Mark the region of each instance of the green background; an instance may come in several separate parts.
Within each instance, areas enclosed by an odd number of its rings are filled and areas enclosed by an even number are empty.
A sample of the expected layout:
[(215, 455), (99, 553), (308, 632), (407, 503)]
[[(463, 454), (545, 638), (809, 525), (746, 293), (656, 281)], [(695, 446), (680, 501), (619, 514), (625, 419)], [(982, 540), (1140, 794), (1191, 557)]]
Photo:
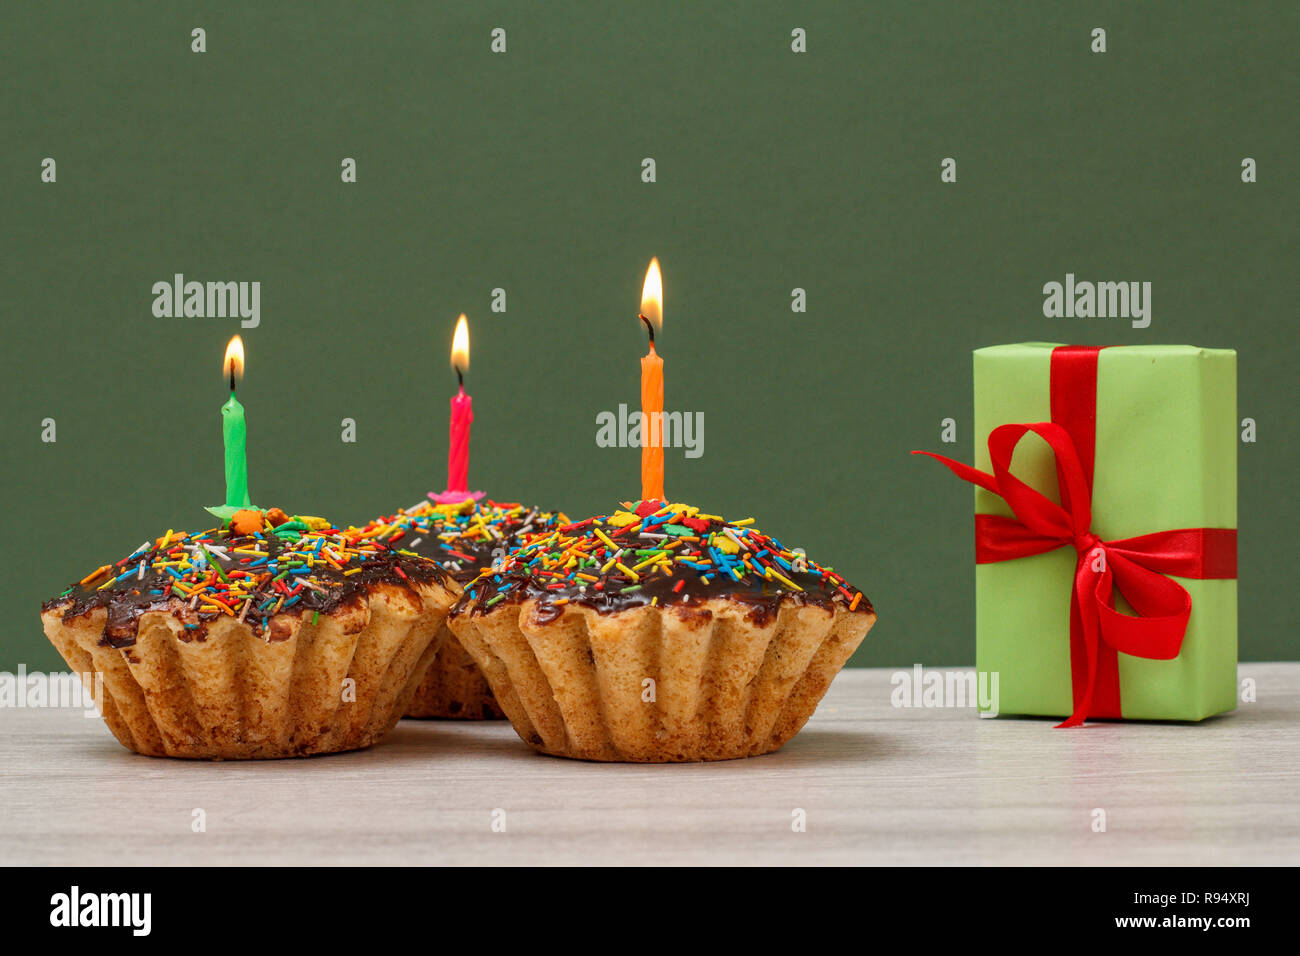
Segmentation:
[[(644, 336), (635, 319), (642, 275), (652, 254), (665, 270), (667, 407), (706, 413), (704, 457), (667, 456), (669, 495), (758, 525), (842, 571), (874, 599), (882, 619), (854, 663), (954, 665), (974, 660), (971, 492), (912, 447), (971, 457), (971, 349), (1000, 342), (1187, 343), (1239, 350), (1239, 414), (1257, 419), (1259, 442), (1240, 446), (1241, 658), (1293, 659), (1295, 480), (1300, 442), (1295, 423), (1297, 6), (1293, 3), (872, 3), (7, 3), (2, 17), (3, 93), (3, 496), (7, 544), (0, 548), (0, 604), (7, 613), (0, 667), (60, 665), (38, 628), (38, 601), (157, 532), (203, 524), (202, 506), (223, 500), (220, 355), (238, 320), (152, 317), (152, 283), (172, 277), (262, 282), (262, 327), (246, 331), (250, 485), (258, 503), (355, 522), (411, 503), (444, 480), (450, 337), (457, 312), (472, 318), (475, 413), (471, 482), (497, 496), (561, 507), (577, 518), (638, 494), (638, 450), (596, 448), (596, 413), (636, 401)], [(1070, 271), (1081, 279), (1152, 281), (1153, 324), (1142, 331), (1119, 319), (1044, 319), (1041, 287)], [(958, 444), (940, 445), (940, 421), (957, 420)], [(1091, 28), (1107, 29), (1108, 53), (1090, 53)], [(357, 159), (358, 183), (340, 182), (341, 158)], [(508, 53), (491, 54), (489, 32), (508, 30)], [(958, 182), (940, 183), (940, 160), (957, 159)], [(493, 287), (507, 289), (508, 312), (488, 311)], [(1259, 183), (1240, 182), (1244, 156), (1257, 159)], [(807, 29), (808, 53), (790, 52), (792, 28)], [(807, 289), (808, 312), (791, 314), (792, 288)], [(641, 183), (640, 161), (656, 158), (658, 183)], [(194, 26), (207, 29), (207, 53), (189, 51)], [(45, 156), (57, 159), (58, 183), (39, 181)], [(57, 444), (41, 443), (43, 418), (57, 419)], [(340, 442), (342, 418), (356, 419), (358, 442)]]

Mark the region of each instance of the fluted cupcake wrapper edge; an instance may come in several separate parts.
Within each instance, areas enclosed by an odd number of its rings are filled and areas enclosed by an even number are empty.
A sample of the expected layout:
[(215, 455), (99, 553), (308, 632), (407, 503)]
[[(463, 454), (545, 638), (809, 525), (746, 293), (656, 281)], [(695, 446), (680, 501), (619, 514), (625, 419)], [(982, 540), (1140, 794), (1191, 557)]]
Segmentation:
[(486, 613), (460, 613), (449, 618), (448, 627), (481, 668), (503, 710), (524, 742), (544, 753), (596, 761), (665, 762), (732, 759), (777, 751), (805, 725), (837, 674), (874, 624), (876, 614), (788, 602), (765, 621), (742, 602), (717, 597), (693, 606), (632, 608), (604, 614), (582, 606), (567, 605), (557, 619), (538, 620), (536, 600), (503, 604)]
[(501, 719), (505, 716), (496, 702), (491, 689), (479, 666), (444, 625), (442, 639), (435, 657), (431, 660), (416, 688), (410, 705), (403, 716), (423, 719), (490, 720)]
[(320, 614), (279, 613), (271, 619), (271, 641), (262, 632), (227, 616), (210, 622), (202, 639), (194, 637), (169, 609), (142, 614), (136, 643), (117, 649), (102, 642), (106, 612), (102, 607), (65, 621), (58, 606), (42, 613), (45, 632), (71, 669), (90, 682), (102, 680), (101, 713), (113, 734), (127, 748), (146, 755), (199, 759), (267, 759), (344, 751), (370, 746), (391, 730), (410, 702), (425, 667), (436, 655), (446, 615), (457, 594), (440, 584), (389, 585), (373, 585), (363, 599)]

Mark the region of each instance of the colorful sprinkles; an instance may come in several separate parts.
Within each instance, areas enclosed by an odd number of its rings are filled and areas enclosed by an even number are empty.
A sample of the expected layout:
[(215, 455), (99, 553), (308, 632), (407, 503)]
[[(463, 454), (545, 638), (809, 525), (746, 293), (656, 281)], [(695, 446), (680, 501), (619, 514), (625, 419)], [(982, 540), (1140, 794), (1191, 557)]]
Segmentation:
[(96, 606), (109, 606), (107, 642), (117, 647), (133, 643), (137, 618), (147, 611), (169, 608), (182, 614), (187, 630), (198, 630), (203, 623), (224, 615), (268, 632), (272, 615), (296, 609), (314, 611), (312, 621), (370, 583), (391, 578), (446, 581), (446, 573), (434, 563), (362, 529), (337, 529), (324, 519), (299, 515), (276, 524), (265, 518), (262, 531), (238, 535), (227, 526), (196, 533), (170, 531), (111, 565), (104, 565), (44, 605), (48, 608), (66, 605), (65, 616), (82, 613)]
[(547, 531), (521, 536), (521, 544), (496, 567), (487, 569), (467, 585), (457, 611), (471, 606), (480, 613), (511, 597), (520, 600), (535, 597), (554, 607), (577, 601), (604, 611), (645, 604), (656, 606), (687, 602), (721, 594), (769, 598), (796, 595), (808, 603), (836, 603), (852, 611), (871, 611), (870, 602), (831, 568), (822, 566), (753, 526), (753, 518), (730, 522), (691, 506), (654, 501), (624, 502), (622, 511), (564, 524)]
[(437, 561), (461, 582), (471, 580), (517, 544), (522, 537), (549, 530), (570, 521), (563, 513), (546, 511), (516, 503), (467, 500), (463, 503), (435, 505), (428, 501), (421, 502), (394, 515), (376, 519), (358, 532), (392, 546), (400, 546)]

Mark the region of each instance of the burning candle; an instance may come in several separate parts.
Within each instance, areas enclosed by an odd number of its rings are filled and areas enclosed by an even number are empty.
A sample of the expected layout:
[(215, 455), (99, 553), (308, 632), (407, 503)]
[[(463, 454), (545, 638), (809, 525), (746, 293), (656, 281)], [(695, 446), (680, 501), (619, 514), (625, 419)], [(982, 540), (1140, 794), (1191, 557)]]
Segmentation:
[(223, 377), (228, 378), (230, 385), (230, 397), (222, 407), (226, 496), (226, 509), (247, 508), (251, 506), (248, 487), (246, 448), (247, 434), (244, 409), (236, 396), (236, 386), (244, 371), (244, 350), (240, 335), (235, 335), (228, 344), (223, 361)]
[(655, 350), (655, 328), (662, 328), (662, 280), (657, 258), (652, 258), (644, 281), (639, 318), (646, 328), (649, 336), (649, 352), (641, 360), (642, 450), (641, 474), (642, 478), (642, 500), (664, 500), (664, 462), (662, 424), (663, 402), (663, 362)]
[(466, 392), (464, 386), (464, 376), (469, 366), (469, 336), (467, 318), (461, 313), (456, 326), (451, 351), (451, 365), (458, 378), (458, 393), (451, 398), (450, 407), (448, 466), (447, 490), (440, 493), (432, 493), (429, 497), (440, 503), (458, 503), (470, 499), (477, 500), (483, 496), (483, 492), (469, 492), (468, 486), (469, 442), (473, 418), (472, 399)]

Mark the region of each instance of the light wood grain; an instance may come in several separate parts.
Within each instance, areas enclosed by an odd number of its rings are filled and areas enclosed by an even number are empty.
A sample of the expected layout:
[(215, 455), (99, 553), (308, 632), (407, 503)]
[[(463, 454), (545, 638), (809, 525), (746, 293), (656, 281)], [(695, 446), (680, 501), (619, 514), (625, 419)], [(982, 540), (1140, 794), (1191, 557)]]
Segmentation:
[[(1294, 864), (1300, 861), (1300, 664), (1242, 664), (1239, 672), (1258, 683), (1258, 702), (1200, 724), (1100, 724), (1064, 732), (1039, 719), (980, 719), (969, 709), (896, 709), (890, 705), (890, 669), (842, 672), (810, 725), (777, 754), (726, 763), (658, 766), (588, 764), (541, 756), (524, 747), (507, 725), (404, 721), (383, 744), (361, 753), (264, 763), (191, 763), (137, 756), (122, 749), (99, 721), (70, 710), (0, 709), (0, 864)], [(793, 808), (807, 811), (807, 833), (791, 832)], [(207, 833), (191, 832), (192, 809), (206, 810)], [(506, 810), (507, 832), (491, 832), (493, 808)], [(1107, 832), (1092, 832), (1093, 808), (1107, 811)]]

